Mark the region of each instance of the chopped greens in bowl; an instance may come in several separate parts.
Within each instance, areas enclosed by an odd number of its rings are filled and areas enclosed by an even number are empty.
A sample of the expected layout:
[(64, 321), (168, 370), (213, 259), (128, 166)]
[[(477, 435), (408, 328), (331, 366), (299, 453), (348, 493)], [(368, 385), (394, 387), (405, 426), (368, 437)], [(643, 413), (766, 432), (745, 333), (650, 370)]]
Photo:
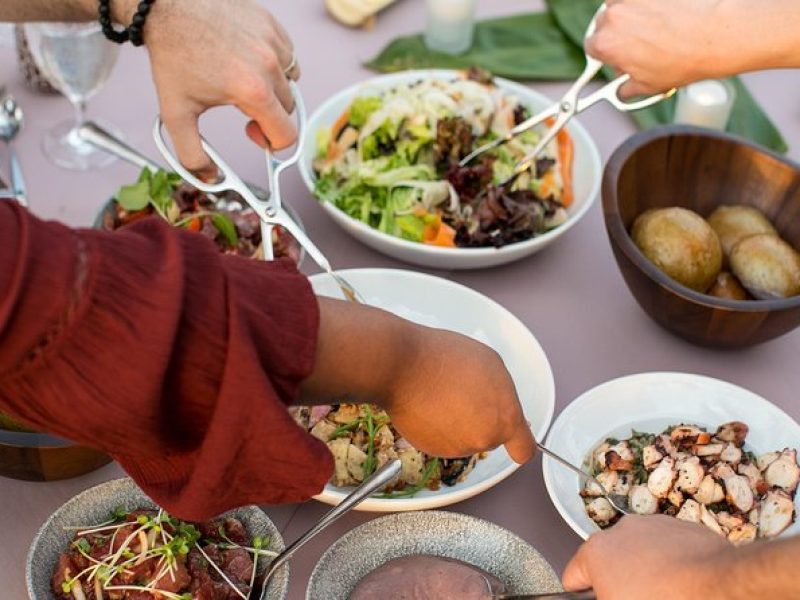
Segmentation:
[(543, 151), (531, 169), (505, 190), (496, 185), (510, 175), (517, 162), (533, 150), (544, 129), (531, 130), (462, 168), (458, 162), (480, 145), (507, 134), (509, 130), (529, 116), (529, 109), (517, 96), (502, 89), (487, 75), (471, 72), (460, 76), (408, 79), (374, 93), (357, 95), (333, 124), (316, 129), (316, 148), (312, 168), (315, 176), (314, 191), (317, 198), (374, 229), (402, 240), (447, 248), (498, 248), (535, 238), (563, 225), (569, 217), (567, 210), (575, 196), (572, 183), (575, 144), (566, 130)]

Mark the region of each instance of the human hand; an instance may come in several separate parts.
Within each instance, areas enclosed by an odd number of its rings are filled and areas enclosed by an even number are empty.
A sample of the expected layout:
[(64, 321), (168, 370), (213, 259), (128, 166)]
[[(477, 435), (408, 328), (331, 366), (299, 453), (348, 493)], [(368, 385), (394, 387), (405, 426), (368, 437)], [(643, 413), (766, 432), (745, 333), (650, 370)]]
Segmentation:
[(563, 576), (564, 588), (570, 592), (593, 588), (599, 600), (640, 600), (644, 598), (668, 598), (672, 600), (690, 600), (720, 597), (719, 593), (726, 563), (731, 560), (735, 549), (728, 541), (700, 525), (661, 515), (653, 516), (626, 516), (610, 529), (593, 535), (584, 543), (568, 565)]
[(319, 298), (320, 320), (314, 371), (303, 383), (301, 402), (308, 404), (329, 404), (345, 397), (347, 402), (371, 402), (379, 405), (388, 412), (395, 427), (416, 448), (430, 455), (446, 458), (462, 457), (504, 445), (517, 463), (527, 462), (535, 453), (535, 441), (522, 411), (512, 379), (499, 355), (487, 346), (459, 334), (421, 326), (376, 308), (328, 298)]
[(431, 328), (419, 327), (416, 357), (406, 372), (396, 379), (384, 407), (392, 418), (393, 424), (414, 447), (430, 455), (448, 458), (462, 457), (504, 445), (512, 458), (521, 465), (531, 459), (535, 451), (535, 441), (521, 408), (514, 383), (500, 356), (488, 346), (456, 333)]
[(237, 0), (233, 3), (214, 0), (164, 0), (155, 3), (145, 28), (145, 43), (149, 52), (160, 105), (161, 116), (172, 139), (177, 154), (183, 165), (200, 176), (211, 177), (217, 173), (201, 146), (197, 120), (207, 109), (220, 105), (233, 105), (253, 120), (246, 127), (247, 135), (259, 145), (282, 149), (294, 143), (297, 133), (295, 122), (290, 116), (294, 104), (288, 80), (299, 78), (299, 68), (283, 72), (293, 62), (293, 45), (283, 27), (255, 0)]
[(599, 17), (595, 34), (586, 40), (585, 48), (590, 55), (615, 68), (618, 72), (630, 75), (632, 79), (620, 90), (623, 95), (628, 96), (658, 93), (699, 80), (732, 74), (726, 67), (724, 47), (727, 33), (720, 0), (606, 0), (607, 10)]

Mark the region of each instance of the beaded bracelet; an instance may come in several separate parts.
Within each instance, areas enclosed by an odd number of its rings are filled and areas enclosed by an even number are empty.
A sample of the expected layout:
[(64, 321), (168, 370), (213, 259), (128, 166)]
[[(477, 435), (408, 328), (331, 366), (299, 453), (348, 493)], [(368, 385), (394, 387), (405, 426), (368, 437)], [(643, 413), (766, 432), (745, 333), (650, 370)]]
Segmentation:
[(140, 46), (144, 44), (143, 33), (144, 26), (148, 15), (152, 7), (156, 0), (141, 0), (134, 15), (130, 26), (126, 29), (120, 31), (114, 28), (111, 15), (110, 0), (99, 0), (99, 21), (106, 38), (113, 42), (120, 44), (130, 41), (135, 46)]

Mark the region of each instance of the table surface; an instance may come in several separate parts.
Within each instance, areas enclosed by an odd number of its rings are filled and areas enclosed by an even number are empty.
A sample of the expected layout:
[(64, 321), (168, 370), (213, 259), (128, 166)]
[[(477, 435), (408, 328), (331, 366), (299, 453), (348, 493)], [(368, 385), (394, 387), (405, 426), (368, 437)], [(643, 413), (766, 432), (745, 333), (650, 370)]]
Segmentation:
[[(739, 352), (720, 352), (695, 347), (663, 331), (638, 308), (619, 275), (608, 244), (598, 202), (583, 221), (546, 252), (506, 267), (483, 271), (436, 273), (474, 288), (506, 306), (531, 329), (549, 356), (556, 380), (557, 413), (582, 392), (606, 380), (643, 371), (690, 371), (724, 379), (755, 391), (782, 407), (795, 419), (800, 418), (796, 389), (800, 388), (800, 372), (795, 363), (800, 350), (800, 331), (763, 346)], [(268, 3), (293, 36), (304, 75), (301, 84), (310, 111), (339, 89), (372, 75), (361, 65), (395, 36), (420, 30), (425, 25), (423, 0), (402, 0), (385, 13), (372, 31), (346, 30), (326, 16), (321, 0)], [(27, 122), (17, 145), (26, 173), (33, 212), (77, 226), (89, 225), (101, 204), (120, 184), (134, 177), (136, 172), (121, 162), (97, 172), (79, 173), (61, 170), (48, 162), (39, 147), (44, 131), (59, 120), (71, 118), (72, 111), (64, 98), (33, 95), (24, 89), (10, 48), (0, 48), (0, 81), (6, 82), (26, 110)], [(561, 519), (545, 493), (539, 457), (494, 489), (450, 509), (484, 518), (512, 530), (542, 552), (560, 572), (581, 541)], [(123, 474), (114, 464), (90, 475), (70, 481), (40, 484), (0, 479), (0, 531), (5, 542), (0, 553), (0, 577), (3, 599), (24, 599), (24, 560), (30, 541), (46, 517), (76, 492)], [(90, 103), (90, 115), (115, 123), (135, 146), (157, 156), (149, 133), (157, 107), (144, 52), (126, 48), (109, 83)], [(359, 244), (333, 225), (304, 187), (298, 173), (290, 173), (285, 184), (286, 194), (319, 245), (339, 267), (406, 267)], [(745, 76), (752, 90), (791, 142), (800, 139), (800, 75), (796, 72), (770, 72)], [(262, 155), (247, 143), (242, 133), (245, 120), (232, 109), (217, 109), (204, 119), (203, 130), (246, 179), (257, 182), (264, 177)], [(341, 520), (296, 556), (293, 562), (289, 599), (303, 599), (308, 578), (321, 553), (339, 536), (374, 516), (355, 512)], [(596, 141), (604, 159), (635, 130), (629, 118), (601, 105), (580, 118)], [(312, 502), (298, 506), (266, 508), (288, 541), (296, 539), (329, 508)], [(481, 16), (507, 15), (541, 6), (540, 1), (488, 0), (478, 4)], [(537, 89), (554, 98), (565, 90), (565, 84), (535, 84)], [(800, 147), (793, 147), (789, 156), (800, 159)], [(0, 154), (0, 162), (6, 167), (6, 154)]]

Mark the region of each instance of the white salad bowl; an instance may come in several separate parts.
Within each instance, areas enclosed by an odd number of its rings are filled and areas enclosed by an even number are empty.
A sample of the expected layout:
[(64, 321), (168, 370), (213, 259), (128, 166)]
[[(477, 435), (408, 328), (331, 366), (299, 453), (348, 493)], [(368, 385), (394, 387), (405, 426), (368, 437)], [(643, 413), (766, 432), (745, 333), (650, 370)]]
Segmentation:
[[(692, 424), (714, 430), (720, 425), (732, 421), (742, 421), (750, 427), (744, 447), (758, 454), (800, 446), (800, 425), (778, 407), (752, 392), (727, 382), (703, 376), (683, 373), (656, 372), (632, 375), (609, 381), (587, 391), (571, 403), (556, 419), (547, 437), (547, 447), (575, 465), (583, 465), (592, 450), (609, 437), (621, 439), (630, 437), (632, 429), (643, 432), (659, 433), (671, 425)], [(576, 533), (585, 539), (600, 529), (586, 513), (583, 500), (579, 495), (583, 483), (577, 475), (545, 456), (543, 460), (544, 479), (550, 498), (563, 518)], [(800, 532), (800, 522), (796, 522), (781, 535), (792, 535)], [(794, 505), (800, 511), (799, 494)]]
[[(408, 271), (384, 269), (358, 269), (339, 272), (355, 286), (368, 303), (420, 324), (458, 332), (487, 344), (500, 354), (512, 376), (527, 419), (537, 439), (542, 439), (553, 417), (555, 396), (554, 381), (549, 362), (542, 348), (527, 327), (507, 310), (482, 294), (456, 283), (436, 277)], [(358, 510), (380, 512), (423, 510), (446, 506), (470, 498), (491, 488), (512, 474), (519, 467), (501, 447), (481, 460), (463, 482), (451, 487), (444, 485), (437, 491), (424, 490), (410, 498), (370, 498), (359, 505)], [(342, 298), (338, 286), (327, 274), (310, 277), (315, 293), (322, 296)], [(336, 505), (352, 490), (328, 484), (316, 500)], [(492, 402), (492, 398), (484, 398), (477, 401)]]
[[(601, 160), (597, 147), (585, 128), (574, 119), (567, 128), (575, 143), (573, 181), (575, 200), (567, 210), (569, 218), (564, 224), (544, 234), (525, 241), (510, 244), (501, 248), (444, 248), (406, 240), (387, 234), (351, 217), (332, 204), (323, 201), (322, 207), (340, 227), (367, 246), (396, 259), (423, 266), (442, 269), (479, 269), (510, 263), (538, 252), (568, 232), (589, 210), (598, 196), (602, 174)], [(316, 140), (318, 131), (331, 126), (355, 98), (372, 94), (406, 83), (429, 79), (453, 80), (459, 72), (451, 70), (419, 70), (379, 76), (343, 90), (326, 101), (310, 118), (303, 142), (303, 155), (299, 165), (304, 182), (313, 194), (316, 178), (312, 164), (316, 154)], [(504, 92), (517, 96), (521, 102), (535, 112), (553, 104), (553, 100), (520, 84), (501, 78), (495, 78), (496, 85)]]

